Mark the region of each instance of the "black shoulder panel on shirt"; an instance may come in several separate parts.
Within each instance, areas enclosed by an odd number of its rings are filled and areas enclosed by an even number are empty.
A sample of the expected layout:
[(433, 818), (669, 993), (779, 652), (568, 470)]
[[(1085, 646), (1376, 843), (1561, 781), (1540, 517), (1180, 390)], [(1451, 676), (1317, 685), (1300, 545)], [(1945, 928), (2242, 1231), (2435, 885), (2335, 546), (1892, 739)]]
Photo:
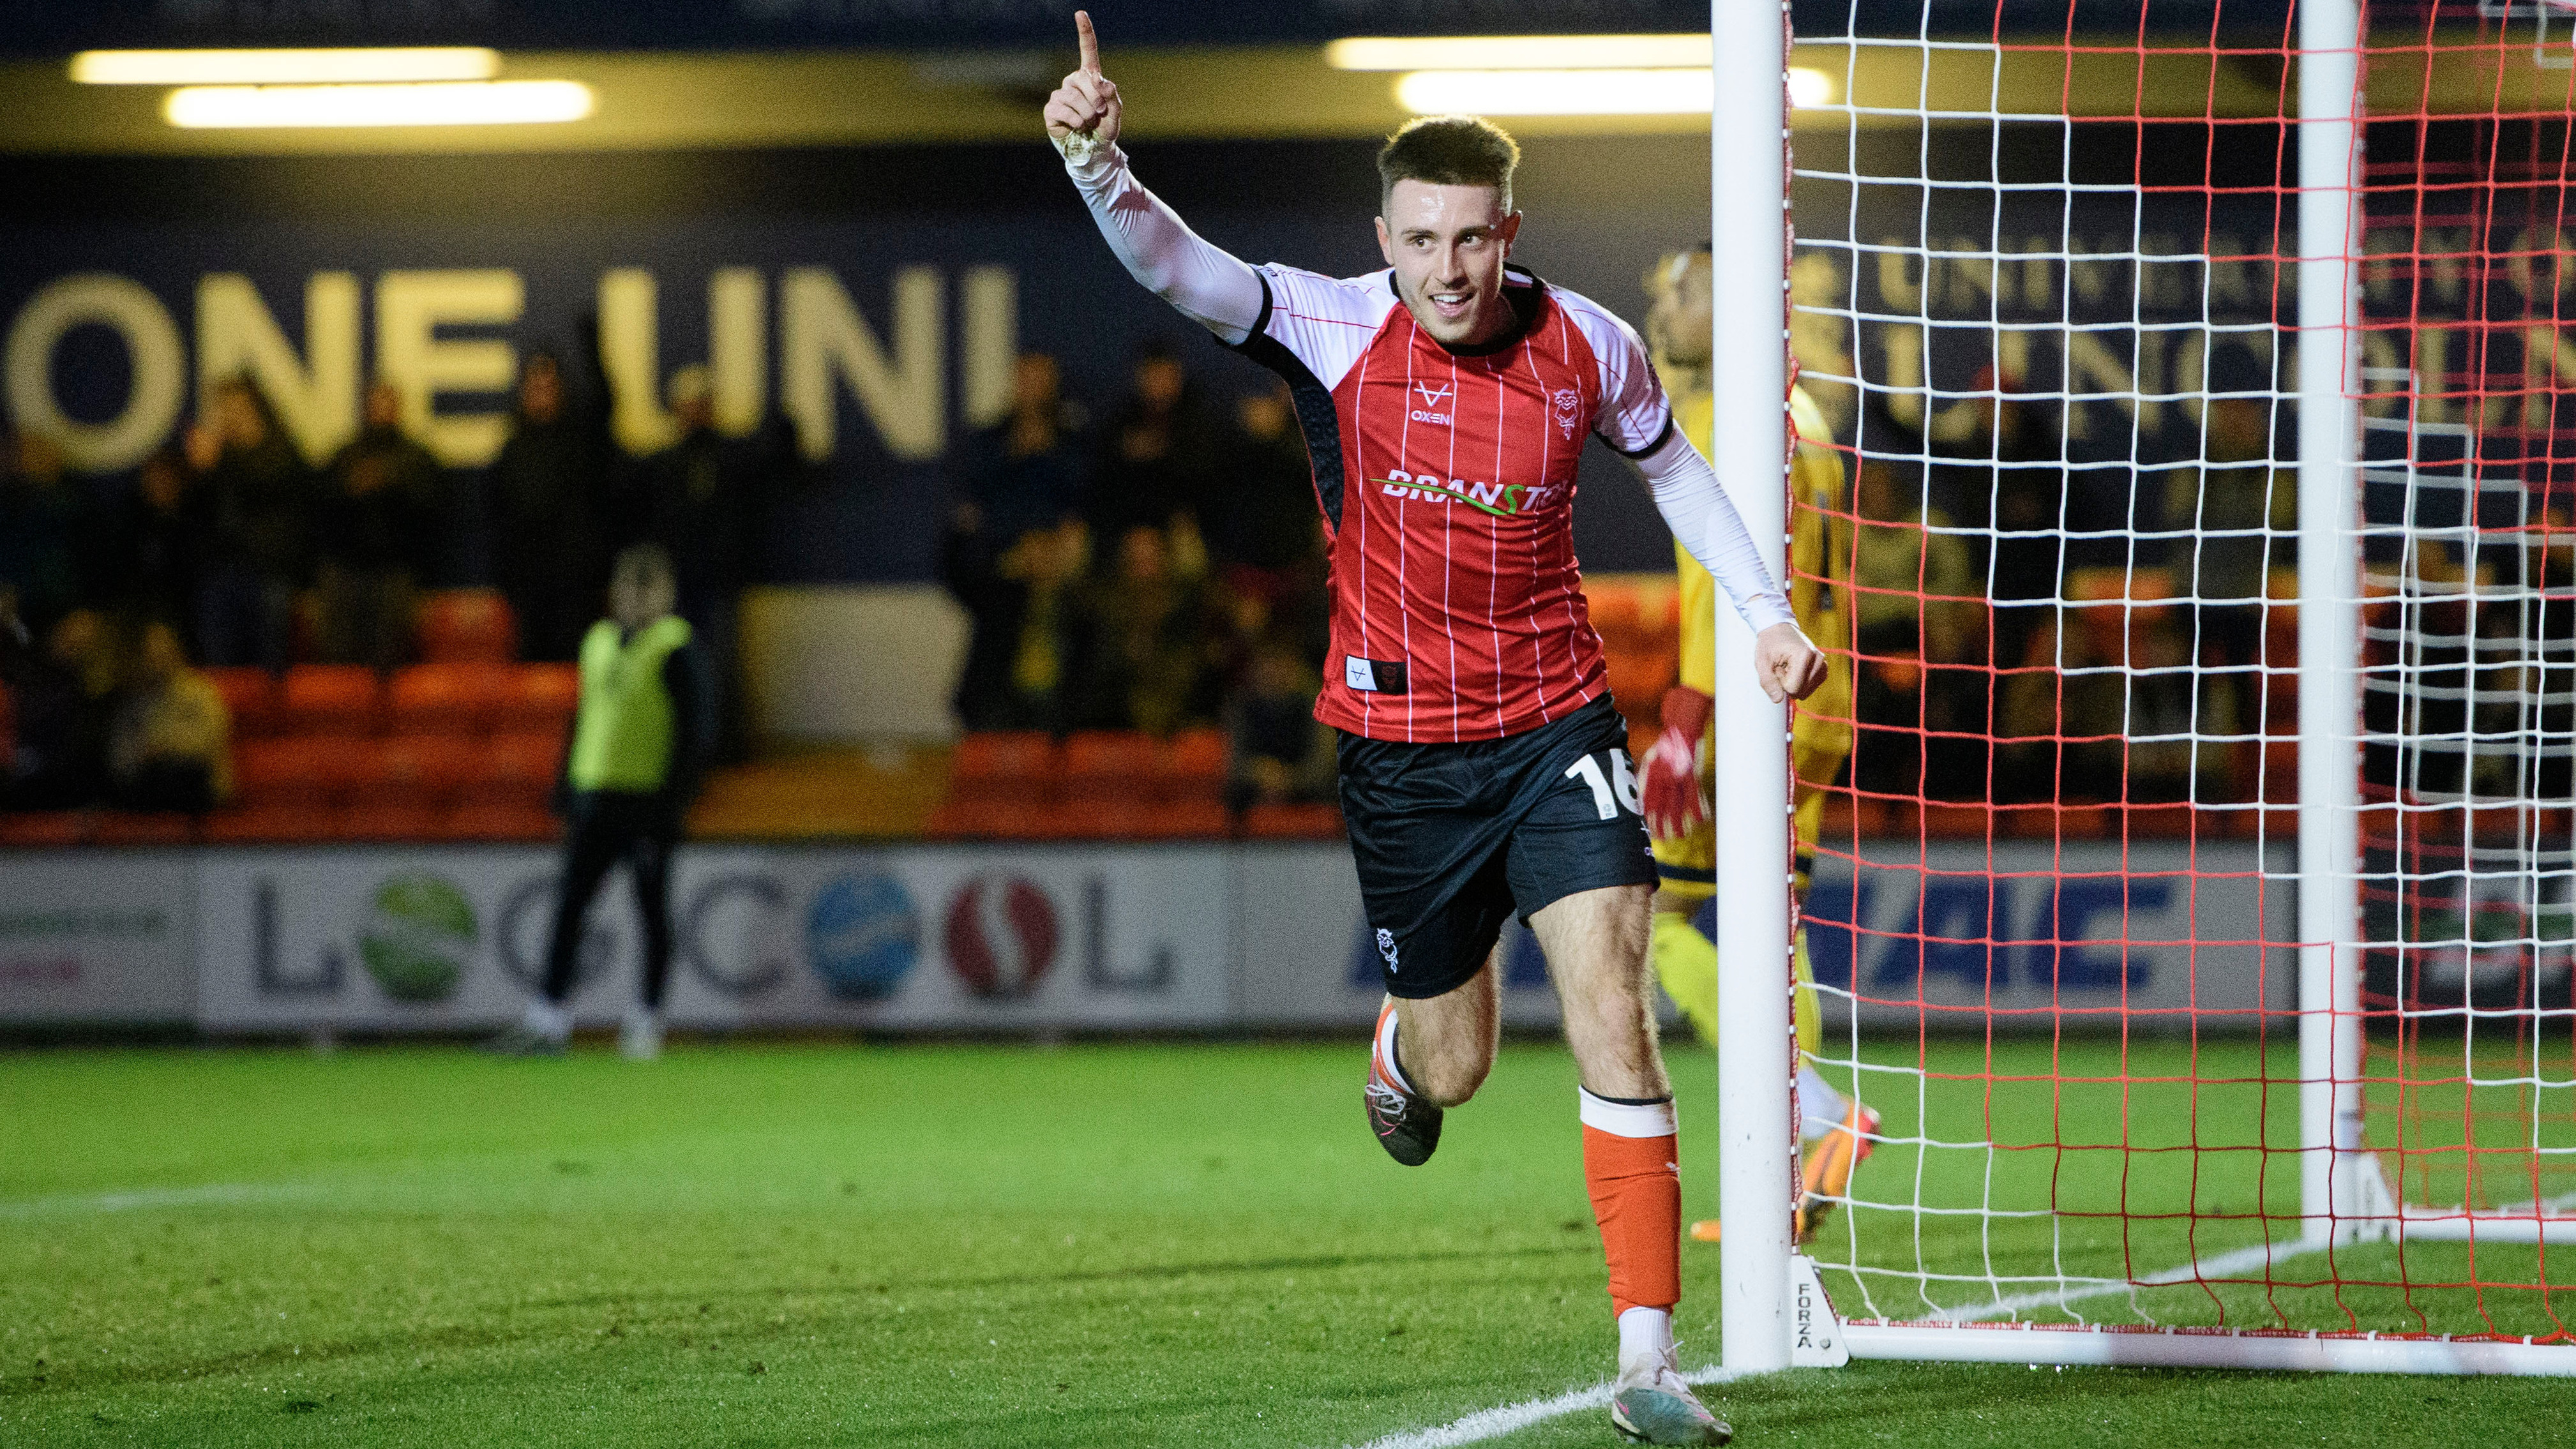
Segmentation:
[(1642, 447), (1633, 450), (1622, 448), (1605, 437), (1603, 442), (1614, 451), (1633, 460), (1642, 458), (1660, 448), (1676, 429), (1675, 421), (1668, 411), (1665, 427), (1656, 435), (1653, 441)]
[(1293, 405), (1307, 449), (1320, 509), (1336, 534), (1341, 527), (1344, 503), (1344, 464), (1337, 407), (1331, 392), (1293, 352), (1265, 331), (1274, 307), (1268, 277), (1255, 269), (1264, 291), (1257, 322), (1243, 342), (1226, 345), (1283, 378), (1289, 385)]

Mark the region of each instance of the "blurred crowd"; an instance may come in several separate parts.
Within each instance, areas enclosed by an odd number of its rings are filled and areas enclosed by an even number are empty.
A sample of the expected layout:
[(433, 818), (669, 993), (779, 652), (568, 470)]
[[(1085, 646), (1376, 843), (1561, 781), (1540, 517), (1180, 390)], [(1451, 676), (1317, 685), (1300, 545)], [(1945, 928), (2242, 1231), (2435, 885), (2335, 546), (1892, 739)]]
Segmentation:
[[(243, 379), (215, 383), (183, 440), (119, 479), (72, 477), (49, 439), (24, 433), (0, 446), (0, 642), (17, 741), (0, 796), (18, 807), (119, 801), (193, 810), (224, 796), (222, 705), (191, 664), (281, 667), (298, 660), (392, 669), (409, 661), (416, 596), (438, 583), (490, 579), (510, 602), (524, 659), (568, 660), (598, 609), (608, 558), (624, 543), (660, 542), (678, 564), (680, 603), (725, 687), (723, 755), (744, 752), (735, 663), (737, 607), (773, 510), (805, 468), (782, 426), (720, 434), (704, 368), (682, 368), (669, 383), (670, 443), (639, 458), (614, 442), (597, 368), (538, 351), (525, 360), (507, 442), (486, 470), (444, 470), (405, 425), (403, 393), (388, 383), (368, 390), (360, 431), (321, 467), (309, 466), (258, 389)], [(2207, 402), (2202, 459), (2163, 470), (2067, 464), (2056, 412), (2003, 379), (1989, 397), (1902, 421), (1879, 407), (1858, 421), (1852, 528), (1858, 741), (1850, 783), (1869, 794), (1968, 802), (2245, 800), (2260, 790), (2261, 739), (2288, 717), (2288, 611), (2274, 603), (2294, 562), (2295, 490), (2271, 407), (2251, 397)], [(1226, 400), (1210, 397), (1169, 342), (1143, 346), (1095, 416), (1046, 354), (1018, 357), (1009, 414), (953, 448), (938, 568), (970, 623), (954, 711), (973, 731), (1224, 730), (1232, 742), (1234, 805), (1329, 799), (1333, 741), (1311, 718), (1328, 612), (1323, 542), (1305, 449), (1284, 384)]]
[[(668, 384), (671, 441), (639, 457), (615, 445), (595, 363), (581, 377), (556, 353), (537, 351), (524, 360), (506, 442), (487, 469), (446, 470), (405, 424), (403, 391), (382, 380), (365, 392), (360, 430), (319, 467), (309, 464), (260, 390), (244, 377), (215, 381), (180, 444), (158, 451), (127, 476), (70, 476), (54, 443), (35, 432), (8, 437), (0, 458), (0, 621), (16, 746), (0, 778), (0, 800), (28, 809), (127, 799), (136, 787), (103, 764), (137, 756), (115, 744), (111, 722), (138, 688), (207, 696), (189, 665), (285, 668), (295, 661), (392, 669), (412, 661), (417, 600), (427, 586), (489, 580), (508, 599), (523, 660), (569, 661), (600, 610), (609, 557), (626, 543), (660, 542), (678, 564), (681, 605), (720, 680), (733, 680), (739, 593), (752, 578), (768, 513), (804, 467), (782, 423), (736, 438), (718, 433), (706, 368), (680, 368)], [(150, 787), (153, 800), (221, 799), (224, 772), (214, 767), (201, 792)], [(741, 705), (729, 689), (721, 709), (728, 752), (742, 752)], [(181, 734), (167, 705), (152, 708), (155, 739)], [(55, 711), (73, 678), (86, 704)]]
[(2054, 407), (2017, 397), (2009, 377), (1995, 394), (1911, 430), (1880, 412), (1867, 421), (1855, 492), (1856, 711), (1862, 730), (1851, 782), (1864, 792), (1968, 803), (2231, 802), (2255, 797), (2265, 725), (2289, 714), (2291, 681), (2264, 669), (2288, 670), (2288, 610), (2274, 606), (2273, 572), (2295, 567), (2295, 473), (2267, 402), (2235, 396), (2207, 402), (2202, 460), (2165, 469), (2067, 465)]
[(1017, 359), (1010, 415), (961, 447), (941, 554), (942, 577), (970, 619), (970, 639), (954, 706), (968, 730), (1134, 730), (1162, 736), (1184, 728), (1223, 726), (1234, 748), (1230, 790), (1234, 805), (1323, 799), (1333, 782), (1332, 739), (1311, 717), (1325, 641), (1327, 603), (1322, 534), (1308, 461), (1284, 384), (1219, 405), (1204, 396), (1171, 344), (1152, 342), (1137, 353), (1122, 398), (1097, 421), (1069, 396), (1057, 361), (1035, 352)]

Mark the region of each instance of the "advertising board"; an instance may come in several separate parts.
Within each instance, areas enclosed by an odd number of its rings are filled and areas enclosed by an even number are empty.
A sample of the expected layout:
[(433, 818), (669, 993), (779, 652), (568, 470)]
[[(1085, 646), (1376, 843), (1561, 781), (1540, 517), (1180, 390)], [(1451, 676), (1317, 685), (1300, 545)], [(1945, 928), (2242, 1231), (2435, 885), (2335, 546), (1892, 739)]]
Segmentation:
[(177, 1024), (193, 1018), (190, 873), (194, 864), (189, 852), (136, 850), (60, 855), (23, 853), (11, 856), (0, 870), (0, 1024)]
[[(1062, 849), (705, 847), (681, 852), (672, 878), (673, 958), (665, 1009), (678, 1027), (841, 1025), (906, 1030), (1205, 1027), (1229, 1020), (1227, 879), (1222, 852), (1148, 849)], [(482, 1029), (515, 1019), (544, 973), (553, 907), (554, 854), (538, 847), (210, 852), (200, 881), (201, 1021), (214, 1031), (344, 1027), (363, 1030)], [(613, 1021), (635, 997), (641, 946), (626, 883), (619, 877), (591, 908), (579, 948), (575, 1016), (586, 1024)]]

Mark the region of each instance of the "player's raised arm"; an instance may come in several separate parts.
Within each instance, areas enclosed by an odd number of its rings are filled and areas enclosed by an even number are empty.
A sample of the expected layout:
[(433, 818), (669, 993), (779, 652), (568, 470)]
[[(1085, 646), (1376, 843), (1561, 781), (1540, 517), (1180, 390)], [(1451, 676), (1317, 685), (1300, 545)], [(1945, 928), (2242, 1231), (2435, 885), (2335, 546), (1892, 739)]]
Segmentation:
[(1136, 181), (1116, 140), (1123, 122), (1123, 100), (1101, 68), (1097, 36), (1086, 11), (1075, 12), (1081, 61), (1050, 97), (1044, 109), (1045, 127), (1109, 245), (1136, 280), (1230, 344), (1244, 340), (1261, 316), (1263, 284), (1247, 264), (1198, 237), (1161, 201)]

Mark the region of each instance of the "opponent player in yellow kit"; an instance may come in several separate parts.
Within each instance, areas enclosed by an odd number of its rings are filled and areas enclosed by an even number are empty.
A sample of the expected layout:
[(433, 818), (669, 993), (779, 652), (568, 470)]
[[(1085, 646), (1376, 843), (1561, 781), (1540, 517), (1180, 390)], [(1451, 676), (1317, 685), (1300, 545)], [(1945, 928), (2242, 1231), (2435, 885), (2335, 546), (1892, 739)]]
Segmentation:
[[(1714, 892), (1715, 836), (1709, 802), (1714, 786), (1710, 735), (1714, 682), (1715, 581), (1688, 553), (1677, 548), (1680, 619), (1679, 682), (1664, 696), (1658, 740), (1641, 764), (1641, 786), (1659, 877), (1652, 927), (1652, 960), (1663, 986), (1708, 1043), (1717, 1043), (1717, 949), (1692, 921)], [(1851, 749), (1850, 628), (1846, 588), (1851, 544), (1841, 457), (1826, 445), (1831, 431), (1811, 397), (1793, 385), (1788, 403), (1798, 441), (1789, 470), (1794, 493), (1788, 595), (1802, 629), (1828, 652), (1828, 679), (1796, 714), (1791, 757), (1797, 779), (1797, 899), (1805, 900), (1826, 792)], [(1803, 923), (1794, 941), (1800, 1133), (1808, 1144), (1795, 1225), (1802, 1242), (1845, 1191), (1854, 1166), (1871, 1152), (1878, 1114), (1841, 1096), (1812, 1064), (1821, 1046), (1821, 1023)], [(1711, 446), (1711, 255), (1706, 248), (1667, 255), (1644, 280), (1652, 302), (1645, 331), (1681, 431), (1705, 453)], [(1694, 1223), (1693, 1237), (1716, 1240), (1717, 1222)]]

